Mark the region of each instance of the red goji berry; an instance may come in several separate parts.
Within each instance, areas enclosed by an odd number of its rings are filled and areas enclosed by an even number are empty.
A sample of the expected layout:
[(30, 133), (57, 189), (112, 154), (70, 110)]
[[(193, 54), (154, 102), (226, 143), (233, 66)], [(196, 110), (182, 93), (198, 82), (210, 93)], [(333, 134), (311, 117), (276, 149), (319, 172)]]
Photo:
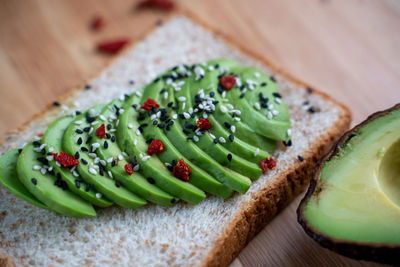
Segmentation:
[(104, 25), (104, 20), (102, 16), (98, 15), (94, 16), (91, 22), (91, 28), (96, 31), (100, 30)]
[(157, 140), (152, 140), (152, 141), (148, 147), (147, 154), (151, 155), (156, 154), (157, 154), (161, 153), (164, 149), (164, 145), (160, 140), (156, 139)]
[(148, 98), (145, 103), (141, 106), (141, 109), (148, 111), (152, 110), (153, 107), (158, 108), (160, 107), (158, 103), (153, 99)]
[(142, 0), (142, 1), (138, 3), (137, 7), (140, 8), (151, 8), (163, 10), (171, 10), (175, 7), (175, 3), (171, 0)]
[(261, 167), (263, 172), (265, 172), (267, 169), (272, 170), (276, 168), (276, 164), (275, 160), (271, 157), (266, 157), (266, 158), (260, 161), (260, 167)]
[(126, 173), (130, 175), (134, 173), (133, 172), (132, 165), (130, 163), (126, 163), (128, 164), (125, 164), (124, 168), (125, 168)]
[(228, 75), (226, 76), (221, 76), (219, 80), (221, 85), (227, 90), (231, 90), (236, 83), (236, 77), (233, 75)]
[(200, 118), (197, 122), (197, 126), (202, 130), (208, 130), (212, 127), (211, 126), (210, 122), (208, 118)]
[(97, 49), (98, 51), (106, 53), (111, 54), (117, 53), (119, 51), (126, 45), (130, 42), (128, 39), (118, 39), (116, 40), (115, 40), (103, 42), (97, 45)]
[(185, 163), (183, 159), (180, 159), (173, 168), (173, 175), (177, 178), (184, 181), (189, 181), (190, 171), (191, 173), (190, 167)]
[(79, 164), (79, 161), (72, 155), (67, 154), (63, 152), (58, 153), (60, 154), (55, 153), (51, 153), (56, 161), (64, 167), (70, 167), (75, 166)]
[(95, 133), (98, 138), (103, 139), (105, 136), (106, 135), (105, 124), (102, 124), (98, 129), (97, 128)]

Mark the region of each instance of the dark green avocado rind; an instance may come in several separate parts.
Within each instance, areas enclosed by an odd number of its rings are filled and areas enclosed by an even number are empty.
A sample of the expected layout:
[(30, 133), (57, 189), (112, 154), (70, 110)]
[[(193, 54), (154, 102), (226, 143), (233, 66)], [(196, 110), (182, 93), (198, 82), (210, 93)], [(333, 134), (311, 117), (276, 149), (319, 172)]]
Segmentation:
[[(263, 149), (263, 147), (256, 147), (248, 143), (243, 141), (237, 136), (236, 131), (232, 132), (232, 130), (227, 128), (224, 124), (226, 124), (226, 121), (222, 124), (215, 118), (213, 114), (208, 114), (207, 116), (212, 126), (210, 130), (213, 135), (217, 137), (223, 137), (227, 142), (220, 144), (237, 155), (241, 157), (258, 165), (260, 161), (270, 156), (268, 152)], [(217, 68), (213, 70), (207, 70), (207, 75), (202, 79), (198, 81), (192, 81), (192, 86), (189, 86), (191, 93), (191, 97), (199, 94), (199, 88), (207, 88), (207, 86), (218, 80), (219, 72)], [(220, 104), (224, 104), (223, 98), (220, 95), (216, 90), (210, 89), (202, 89), (207, 97), (213, 92), (214, 93), (214, 97), (219, 103), (215, 104), (217, 110)], [(231, 123), (236, 129), (236, 124), (239, 124), (236, 121)], [(233, 141), (230, 141), (229, 137), (230, 135), (234, 136)], [(213, 64), (205, 66), (206, 69), (211, 66), (215, 66)], [(221, 68), (225, 66), (224, 64), (220, 64)], [(252, 136), (256, 135), (253, 131)], [(273, 141), (274, 144), (277, 143)], [(256, 152), (258, 148), (258, 153)]]
[(388, 109), (371, 114), (367, 119), (346, 132), (337, 142), (323, 158), (321, 158), (310, 182), (310, 184), (306, 192), (297, 209), (297, 220), (298, 222), (306, 233), (323, 247), (331, 250), (347, 257), (359, 260), (364, 260), (371, 261), (398, 266), (400, 266), (400, 245), (396, 244), (357, 242), (355, 241), (341, 240), (325, 235), (313, 227), (309, 222), (305, 216), (304, 211), (308, 202), (316, 191), (321, 171), (325, 163), (332, 159), (340, 153), (341, 149), (345, 147), (352, 138), (356, 136), (360, 128), (369, 122), (378, 118), (389, 114), (395, 111), (400, 112), (400, 103)]
[[(79, 173), (84, 181), (94, 186), (101, 194), (122, 207), (136, 209), (146, 204), (146, 201), (125, 188), (124, 186), (117, 187), (114, 180), (110, 178), (106, 171), (104, 175), (96, 174), (90, 172), (89, 167), (92, 163), (94, 166), (94, 159), (88, 155), (88, 152), (82, 151), (81, 147), (85, 147), (91, 151), (91, 144), (86, 144), (89, 137), (89, 133), (85, 132), (78, 134), (75, 129), (83, 129), (86, 127), (92, 127), (95, 132), (94, 126), (87, 122), (85, 118), (87, 111), (75, 117), (75, 118), (68, 127), (65, 132), (63, 138), (63, 148), (66, 153), (73, 155), (78, 151), (80, 154), (80, 164), (76, 166)], [(94, 107), (95, 113), (97, 113), (102, 109), (104, 105)], [(80, 146), (77, 142), (80, 136), (83, 142)], [(81, 124), (77, 124), (77, 121), (81, 121)], [(96, 116), (97, 114), (91, 114), (91, 116)], [(83, 160), (88, 163), (84, 165)]]
[[(222, 145), (219, 143), (215, 144), (209, 134), (205, 134), (199, 138), (199, 141), (195, 143), (205, 152), (211, 156), (222, 165), (227, 167), (232, 170), (238, 173), (248, 177), (251, 179), (257, 179), (262, 173), (261, 167), (252, 162), (246, 160), (240, 156), (228, 150)], [(182, 113), (187, 112), (188, 108), (193, 106), (192, 100), (192, 96), (190, 91), (190, 87), (199, 88), (193, 76), (188, 78), (180, 91), (175, 92), (175, 97), (177, 101), (181, 97), (186, 97), (186, 105), (185, 109), (182, 109), (182, 104), (178, 102), (179, 108), (179, 112)], [(185, 123), (188, 122), (195, 125), (198, 118), (197, 113), (194, 118), (186, 119), (178, 119), (182, 127), (185, 127)], [(229, 161), (228, 156), (231, 153), (231, 158)], [(228, 142), (230, 140), (225, 140)]]
[[(124, 166), (129, 162), (124, 159), (120, 160), (116, 159), (116, 164), (113, 168), (107, 160), (123, 153), (120, 149), (116, 141), (113, 142), (110, 138), (105, 138), (101, 139), (95, 135), (95, 131), (93, 131), (91, 144), (98, 142), (101, 146), (96, 151), (98, 156), (107, 163), (106, 169), (111, 172), (113, 177), (129, 190), (141, 197), (151, 202), (165, 206), (171, 206), (176, 199), (177, 198), (165, 192), (159, 188), (147, 182), (147, 181), (142, 175), (137, 172), (133, 172), (131, 175), (127, 174)], [(103, 121), (98, 118), (99, 125), (103, 124), (112, 126), (112, 129), (115, 129), (116, 119), (110, 122), (109, 118), (114, 114), (117, 118), (117, 113), (122, 112), (123, 101), (119, 99), (115, 99), (104, 107), (100, 114), (107, 120)], [(106, 130), (111, 136), (115, 134), (106, 129)], [(107, 144), (107, 148), (105, 148), (105, 144)]]
[(49, 209), (44, 203), (39, 200), (32, 194), (28, 191), (18, 178), (16, 167), (17, 167), (17, 162), (19, 155), (18, 149), (12, 149), (3, 155), (0, 159), (0, 183), (8, 190), (13, 194), (18, 197), (40, 208)]
[[(54, 185), (55, 177), (47, 172), (44, 176), (41, 172), (33, 169), (34, 165), (40, 165), (40, 162), (36, 158), (42, 155), (34, 151), (32, 143), (25, 146), (19, 156), (17, 163), (17, 168), (18, 178), (29, 192), (33, 194), (36, 198), (42, 202), (50, 209), (56, 212), (70, 217), (83, 218), (96, 216), (96, 213), (91, 204), (87, 202), (68, 190), (64, 190)], [(32, 178), (36, 179), (37, 183), (36, 185), (32, 182)]]
[[(76, 177), (71, 173), (70, 169), (58, 165), (53, 161), (49, 161), (49, 166), (53, 167), (53, 173), (61, 175), (62, 180), (66, 182), (72, 192), (78, 195), (84, 199), (95, 205), (99, 207), (110, 207), (113, 203), (104, 197), (98, 198), (96, 196), (96, 192), (93, 187), (86, 191), (86, 183), (78, 181), (79, 188), (75, 185), (77, 184), (76, 180), (81, 178), (80, 177)], [(53, 153), (58, 153), (63, 151), (62, 145), (62, 141), (63, 137), (65, 131), (69, 125), (74, 119), (72, 116), (64, 116), (59, 118), (49, 125), (44, 135), (42, 140), (43, 144), (46, 144), (46, 152), (51, 148)]]
[[(205, 193), (203, 191), (191, 184), (180, 180), (173, 176), (162, 162), (154, 155), (145, 160), (143, 158), (147, 157), (146, 151), (148, 146), (143, 136), (143, 135), (135, 133), (139, 129), (139, 124), (137, 120), (138, 112), (132, 105), (139, 102), (139, 98), (134, 94), (131, 98), (127, 100), (123, 107), (124, 113), (120, 115), (120, 119), (117, 134), (118, 143), (122, 149), (128, 153), (132, 159), (137, 161), (140, 166), (139, 172), (149, 180), (155, 182), (154, 184), (163, 190), (175, 196), (192, 204), (197, 204), (206, 197)], [(130, 124), (132, 128), (128, 127)]]
[[(149, 127), (144, 127), (143, 135), (148, 139), (158, 139), (165, 145), (165, 150), (161, 153), (158, 156), (162, 162), (171, 164), (173, 160), (177, 161), (182, 158), (191, 170), (189, 182), (199, 188), (209, 193), (225, 198), (229, 197), (232, 193), (232, 190), (218, 181), (216, 179), (200, 168), (194, 163), (189, 160), (183, 155), (179, 151), (168, 138), (165, 134), (164, 131), (155, 125), (153, 125), (153, 122), (148, 116), (144, 122), (148, 123)], [(153, 83), (147, 86), (144, 90), (141, 102), (145, 102), (147, 98), (155, 99), (164, 109), (170, 101), (169, 100), (174, 98), (173, 95), (164, 98), (164, 95), (160, 98), (160, 92), (165, 84), (161, 82)], [(175, 127), (173, 123), (169, 128)]]

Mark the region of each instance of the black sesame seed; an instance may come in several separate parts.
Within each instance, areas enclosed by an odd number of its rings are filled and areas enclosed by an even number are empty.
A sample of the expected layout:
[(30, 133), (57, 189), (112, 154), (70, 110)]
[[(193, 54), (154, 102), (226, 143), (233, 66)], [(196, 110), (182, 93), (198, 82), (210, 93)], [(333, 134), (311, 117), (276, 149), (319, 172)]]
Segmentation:
[(134, 80), (129, 80), (129, 83), (130, 85), (134, 85), (135, 81), (134, 83)]
[(155, 180), (153, 178), (149, 177), (148, 176), (147, 181), (151, 184), (155, 184)]
[(111, 139), (112, 142), (115, 142), (116, 141), (116, 137), (114, 136), (112, 136)]
[(37, 179), (36, 178), (32, 178), (31, 180), (32, 184), (37, 185)]
[(80, 155), (78, 151), (77, 151), (74, 156), (76, 158), (74, 159), (79, 159), (80, 157)]
[(309, 87), (306, 89), (309, 94), (312, 94), (313, 93), (313, 89), (310, 87)]
[(244, 98), (245, 94), (246, 93), (241, 93), (239, 97), (242, 98)]
[(162, 91), (161, 89), (159, 93), (162, 94), (165, 92), (166, 92), (166, 88), (163, 88)]
[(87, 165), (88, 163), (86, 160), (82, 158), (81, 161), (84, 165)]
[(170, 126), (172, 126), (174, 123), (174, 121), (169, 121), (167, 125)]
[(99, 166), (99, 174), (102, 176), (104, 176), (104, 169), (102, 167), (104, 166), (100, 165)]
[(169, 107), (172, 107), (173, 103), (174, 102), (170, 102), (166, 105)]
[(120, 187), (121, 186), (118, 180), (117, 182), (116, 180), (115, 185), (116, 187)]
[(137, 104), (133, 104), (132, 107), (136, 110), (139, 106)]
[(278, 92), (274, 92), (273, 95), (273, 96), (277, 98), (281, 98), (282, 97)]
[(159, 123), (157, 126), (161, 129), (162, 129), (166, 126), (162, 123)]
[(48, 165), (48, 160), (44, 157), (38, 157), (37, 160), (43, 164), (46, 165)]
[(84, 132), (82, 130), (78, 129), (76, 129), (75, 132), (79, 134), (82, 134)]
[(92, 139), (92, 136), (89, 136), (86, 141), (85, 144), (89, 144)]
[(81, 147), (81, 151), (88, 152), (88, 149), (85, 147)]
[(85, 132), (89, 132), (90, 131), (90, 127), (86, 127), (83, 129)]
[(53, 104), (55, 106), (60, 106), (60, 103), (56, 101), (54, 101)]
[(158, 76), (156, 79), (155, 78), (153, 82), (156, 83), (161, 80), (160, 79)]
[(139, 121), (141, 121), (145, 119), (145, 116), (142, 114), (140, 114), (137, 119)]
[(146, 123), (144, 123), (139, 125), (140, 128), (143, 128), (149, 125)]
[(298, 155), (297, 157), (300, 162), (303, 162), (304, 160), (304, 158), (302, 156)]
[(217, 70), (219, 68), (219, 64), (216, 64), (215, 67)]
[(234, 141), (234, 137), (231, 133), (229, 136), (229, 139), (232, 143)]
[(20, 147), (18, 150), (19, 155), (22, 151), (22, 149)]
[(188, 134), (190, 134), (190, 131), (186, 130), (187, 129), (183, 129), (183, 133)]
[(309, 105), (310, 102), (307, 100), (303, 102), (303, 105)]
[(312, 106), (308, 108), (307, 111), (308, 112), (312, 114), (316, 112), (314, 106), (313, 108)]
[(105, 140), (103, 145), (106, 150), (108, 147), (108, 142), (106, 141)]
[(148, 138), (150, 139), (146, 140), (146, 143), (149, 144), (155, 139), (152, 138)]
[(292, 146), (292, 140), (287, 140), (289, 141), (284, 141), (282, 142), (284, 146), (288, 147)]
[(75, 186), (78, 188), (82, 187), (81, 186), (80, 182), (77, 180), (75, 180)]
[(111, 135), (108, 133), (106, 133), (106, 138), (109, 139), (111, 138)]
[(215, 138), (216, 139), (213, 139), (214, 144), (217, 144), (218, 142), (219, 141)]
[(46, 154), (45, 148), (44, 148), (41, 150), (41, 154), (44, 155)]
[(229, 153), (227, 156), (227, 158), (230, 162), (232, 159), (232, 154)]
[(107, 130), (111, 130), (112, 129), (112, 125), (111, 124), (107, 124)]
[(264, 82), (260, 84), (262, 85), (260, 86), (264, 87), (268, 84), (265, 82)]
[(61, 174), (59, 173), (56, 174), (57, 179), (61, 179)]
[(80, 145), (82, 144), (82, 139), (80, 136), (77, 141), (77, 144)]
[(78, 110), (75, 111), (76, 116), (80, 115), (82, 113)]
[(176, 201), (176, 199), (174, 198), (173, 199), (172, 197), (171, 202), (173, 205)]
[(172, 109), (176, 110), (180, 107), (177, 106), (173, 106)]
[(225, 127), (229, 129), (231, 128), (231, 124), (228, 122), (224, 122)]
[(69, 187), (68, 186), (66, 182), (62, 180), (61, 182), (61, 186), (63, 190), (68, 190)]
[(210, 97), (214, 97), (215, 96), (215, 92), (210, 92)]
[(187, 137), (187, 140), (193, 140), (193, 137), (189, 137), (191, 136)]
[(91, 89), (91, 85), (87, 84), (86, 86), (85, 84), (85, 89), (87, 90)]
[(155, 119), (153, 122), (153, 125), (157, 125), (158, 123), (157, 119), (156, 121)]
[(270, 79), (274, 82), (276, 82), (276, 80), (274, 76), (270, 76)]
[(90, 184), (87, 184), (85, 190), (87, 193), (90, 189)]
[(41, 145), (39, 141), (34, 141), (33, 144), (35, 146), (40, 146)]
[(116, 161), (114, 160), (111, 162), (111, 166), (114, 167), (116, 165)]

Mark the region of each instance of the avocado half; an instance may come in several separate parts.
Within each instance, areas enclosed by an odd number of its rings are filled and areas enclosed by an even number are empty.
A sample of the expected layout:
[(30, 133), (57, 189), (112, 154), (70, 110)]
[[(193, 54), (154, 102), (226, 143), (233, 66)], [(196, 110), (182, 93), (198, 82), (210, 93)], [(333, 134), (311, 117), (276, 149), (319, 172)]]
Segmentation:
[(363, 122), (347, 132), (321, 161), (316, 171), (305, 196), (302, 200), (297, 210), (298, 220), (307, 234), (324, 247), (354, 259), (374, 261), (389, 264), (400, 265), (400, 103), (391, 108), (372, 114)]

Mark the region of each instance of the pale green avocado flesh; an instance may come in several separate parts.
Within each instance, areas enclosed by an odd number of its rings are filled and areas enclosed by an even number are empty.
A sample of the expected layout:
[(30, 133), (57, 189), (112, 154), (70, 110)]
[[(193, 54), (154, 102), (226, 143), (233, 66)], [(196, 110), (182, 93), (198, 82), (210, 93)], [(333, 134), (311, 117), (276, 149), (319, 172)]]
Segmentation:
[[(0, 183), (11, 192), (34, 205), (73, 217), (88, 217), (97, 215), (92, 206), (107, 207), (114, 203), (125, 208), (139, 208), (150, 202), (168, 207), (181, 200), (195, 205), (206, 197), (206, 193), (226, 198), (235, 192), (244, 193), (249, 189), (252, 180), (257, 179), (263, 172), (260, 162), (271, 157), (279, 141), (288, 141), (290, 125), (287, 107), (278, 93), (275, 81), (256, 68), (239, 66), (233, 60), (219, 59), (199, 64), (177, 66), (160, 75), (150, 83), (133, 93), (77, 114), (60, 117), (49, 126), (42, 140), (26, 146), (20, 155), (16, 149), (6, 153), (0, 160)], [(63, 167), (50, 153), (66, 153), (78, 161), (76, 166)], [(164, 148), (158, 153), (148, 155), (148, 149), (153, 140), (160, 140)], [(175, 165), (181, 159), (187, 166), (185, 178), (181, 177)], [(219, 79), (226, 76), (234, 77), (235, 84), (230, 90)], [(199, 129), (198, 122), (207, 118), (212, 128), (205, 130)], [(145, 103), (150, 99), (155, 100), (157, 105), (147, 110)]]
[(311, 226), (322, 235), (339, 240), (369, 244), (378, 244), (382, 243), (396, 244), (400, 243), (400, 112), (398, 108), (385, 115), (374, 119), (361, 126), (351, 139), (346, 142), (344, 146), (340, 147), (338, 153), (325, 163), (321, 171), (315, 191), (304, 207), (304, 217)]

